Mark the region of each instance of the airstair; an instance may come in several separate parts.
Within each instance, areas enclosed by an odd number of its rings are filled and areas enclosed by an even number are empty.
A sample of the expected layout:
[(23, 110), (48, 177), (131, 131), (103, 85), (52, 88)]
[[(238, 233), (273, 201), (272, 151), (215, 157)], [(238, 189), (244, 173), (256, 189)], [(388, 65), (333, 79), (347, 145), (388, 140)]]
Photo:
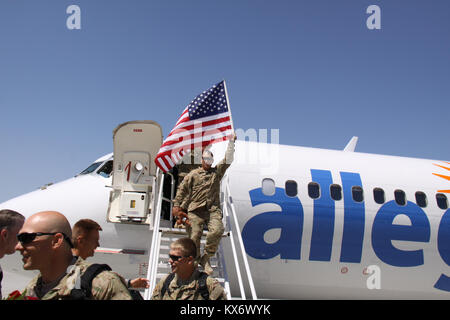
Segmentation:
[[(224, 216), (224, 223), (225, 229), (217, 254), (209, 260), (214, 271), (212, 275), (223, 285), (227, 294), (228, 300), (237, 299), (247, 299), (247, 295), (246, 291), (250, 293), (253, 300), (257, 299), (252, 277), (242, 239), (234, 206), (231, 195), (227, 175), (222, 180), (222, 208)], [(169, 261), (170, 244), (177, 239), (188, 236), (185, 229), (173, 228), (171, 218), (167, 221), (162, 215), (162, 206), (163, 202), (167, 202), (170, 206), (170, 213), (172, 210), (172, 200), (175, 192), (174, 187), (174, 177), (170, 174), (163, 174), (158, 168), (157, 172), (156, 187), (157, 192), (155, 196), (154, 209), (150, 226), (153, 234), (149, 256), (147, 279), (151, 282), (149, 288), (144, 291), (144, 300), (150, 300), (154, 289), (157, 283), (166, 275), (171, 272)], [(239, 296), (234, 298), (231, 294), (232, 290), (230, 284), (231, 278), (229, 275), (233, 271), (238, 283)], [(163, 196), (163, 185), (166, 178), (171, 178), (171, 192), (170, 199)], [(224, 242), (228, 241), (232, 253), (224, 252)], [(201, 241), (201, 253), (205, 242), (205, 237), (208, 231), (204, 231)]]
[[(163, 173), (154, 163), (155, 157), (162, 143), (162, 130), (158, 123), (148, 120), (142, 121), (130, 121), (119, 125), (113, 130), (114, 157), (111, 188), (107, 216), (107, 221), (115, 224), (149, 225), (150, 233), (152, 237), (150, 244), (147, 277), (150, 281), (150, 287), (144, 291), (144, 299), (150, 299), (154, 288), (160, 279), (171, 271), (168, 263), (169, 244), (178, 238), (186, 237), (188, 233), (183, 229), (173, 228), (172, 213), (172, 201), (175, 195), (175, 176), (170, 173)], [(252, 277), (242, 239), (239, 225), (229, 186), (228, 175), (225, 175), (221, 182), (221, 203), (225, 230), (216, 256), (210, 259), (214, 271), (213, 276), (219, 280), (226, 290), (229, 299), (247, 299), (250, 293), (252, 299), (257, 299)], [(206, 231), (201, 241), (204, 247)], [(231, 292), (237, 292), (237, 297), (232, 297)]]

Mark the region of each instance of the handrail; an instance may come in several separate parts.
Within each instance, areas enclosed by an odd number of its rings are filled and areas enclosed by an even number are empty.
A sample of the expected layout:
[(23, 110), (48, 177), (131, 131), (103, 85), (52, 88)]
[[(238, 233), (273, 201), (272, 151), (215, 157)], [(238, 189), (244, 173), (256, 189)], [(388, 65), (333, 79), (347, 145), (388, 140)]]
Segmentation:
[[(160, 227), (161, 216), (163, 196), (164, 179), (165, 177), (158, 168), (156, 175), (155, 183), (158, 193), (153, 204), (153, 220), (150, 224), (150, 228), (153, 228), (152, 242), (151, 244), (148, 263), (147, 278), (149, 281), (149, 287), (144, 291), (144, 300), (150, 300), (153, 291), (156, 285), (157, 272), (159, 259), (159, 254), (161, 243), (162, 232), (165, 232)], [(235, 264), (241, 295), (241, 299), (246, 300), (245, 290), (236, 246), (234, 239), (232, 224), (235, 226), (239, 245), (243, 260), (246, 274), (251, 293), (253, 299), (257, 300), (256, 292), (247, 257), (240, 230), (235, 208), (232, 199), (228, 181), (226, 180), (224, 194), (224, 213), (226, 217), (229, 231), (234, 262)], [(172, 188), (171, 193), (173, 193), (174, 179), (172, 175)]]
[[(250, 288), (253, 300), (257, 300), (256, 290), (255, 289), (253, 280), (249, 266), (247, 256), (240, 231), (240, 229), (234, 206), (234, 204), (230, 200), (230, 208), (233, 215), (234, 220), (237, 231), (238, 239), (240, 247), (244, 262), (245, 268), (247, 275)], [(229, 188), (229, 184), (227, 182), (226, 187), (227, 195), (228, 195), (231, 200), (231, 198), (231, 193)]]
[(173, 174), (169, 172), (165, 173), (168, 174), (171, 178), (171, 191), (170, 200), (165, 199), (167, 198), (162, 199), (165, 200), (169, 202), (170, 204), (170, 221), (172, 224), (173, 218), (172, 213), (173, 203), (172, 199), (174, 199), (175, 191), (175, 178)]
[(229, 209), (226, 199), (229, 197), (228, 190), (225, 190), (224, 205), (224, 211), (227, 219), (227, 223), (229, 227), (230, 239), (231, 246), (232, 248), (232, 252), (236, 270), (241, 297), (242, 300), (246, 300), (246, 298), (240, 267), (239, 261), (237, 255), (235, 244), (233, 240), (234, 239), (233, 234), (232, 225), (230, 220), (230, 216), (228, 211)]
[[(151, 296), (153, 290), (156, 285), (156, 273), (159, 249), (159, 243), (158, 238), (160, 237), (159, 232), (160, 219), (162, 203), (162, 198), (164, 179), (164, 175), (161, 175), (159, 182), (159, 192), (155, 198), (156, 204), (156, 209), (153, 213), (153, 231), (151, 247), (149, 257), (148, 267), (147, 274), (147, 278), (150, 281), (149, 286), (150, 287), (145, 290), (144, 297), (145, 300), (149, 300)], [(158, 167), (156, 174), (157, 179), (160, 175), (160, 171)]]
[(219, 246), (218, 251), (218, 262), (220, 266), (220, 268), (219, 273), (220, 277), (224, 279), (224, 286), (227, 297), (227, 300), (231, 300), (231, 292), (229, 284), (229, 278), (223, 252), (223, 247), (222, 242)]

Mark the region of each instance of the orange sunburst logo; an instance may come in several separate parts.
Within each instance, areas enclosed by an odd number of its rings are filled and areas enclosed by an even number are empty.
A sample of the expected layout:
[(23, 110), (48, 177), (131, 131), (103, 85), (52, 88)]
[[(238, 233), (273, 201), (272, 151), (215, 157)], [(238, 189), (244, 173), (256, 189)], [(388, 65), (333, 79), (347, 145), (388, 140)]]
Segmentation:
[[(444, 179), (450, 181), (450, 176), (442, 174), (435, 173), (431, 173), (436, 176)], [(450, 171), (450, 167), (442, 165), (436, 164), (432, 164), (436, 166), (444, 169)], [(438, 192), (445, 193), (449, 193), (450, 195), (450, 190), (438, 190)], [(445, 162), (443, 163), (450, 164), (450, 162)]]

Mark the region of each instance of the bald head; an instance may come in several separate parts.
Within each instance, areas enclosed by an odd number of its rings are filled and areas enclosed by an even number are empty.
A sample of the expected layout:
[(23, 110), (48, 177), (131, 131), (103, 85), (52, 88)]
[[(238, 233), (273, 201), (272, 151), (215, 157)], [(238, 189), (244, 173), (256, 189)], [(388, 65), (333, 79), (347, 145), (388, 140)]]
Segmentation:
[(62, 232), (71, 239), (71, 229), (70, 224), (67, 219), (64, 215), (58, 212), (54, 211), (43, 211), (35, 214), (29, 217), (25, 222), (22, 229), (23, 232)]
[(23, 257), (23, 268), (26, 270), (39, 270), (42, 276), (42, 280), (46, 283), (53, 281), (63, 274), (72, 260), (71, 243), (71, 228), (69, 223), (65, 216), (58, 212), (52, 211), (43, 211), (35, 214), (26, 219), (22, 228), (19, 232), (19, 242), (16, 247)]

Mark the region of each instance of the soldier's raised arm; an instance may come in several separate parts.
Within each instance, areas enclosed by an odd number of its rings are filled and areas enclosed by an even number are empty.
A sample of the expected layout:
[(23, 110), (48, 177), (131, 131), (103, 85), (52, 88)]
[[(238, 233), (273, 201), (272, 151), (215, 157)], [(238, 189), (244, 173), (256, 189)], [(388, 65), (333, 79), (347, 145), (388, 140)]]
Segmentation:
[(220, 162), (217, 165), (217, 173), (221, 176), (223, 176), (228, 168), (230, 166), (234, 159), (235, 146), (236, 134), (233, 133), (233, 134), (228, 144), (224, 159)]

